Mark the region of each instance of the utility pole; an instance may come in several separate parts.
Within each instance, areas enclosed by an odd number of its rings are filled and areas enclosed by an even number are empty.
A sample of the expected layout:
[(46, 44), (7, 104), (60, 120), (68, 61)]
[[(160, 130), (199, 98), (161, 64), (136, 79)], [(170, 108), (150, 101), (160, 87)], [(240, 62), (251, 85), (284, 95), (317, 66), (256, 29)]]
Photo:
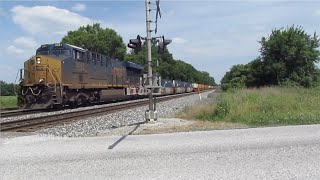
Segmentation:
[[(126, 95), (136, 95), (136, 94), (145, 96), (148, 95), (149, 97), (149, 109), (145, 113), (146, 121), (157, 121), (156, 100), (156, 95), (161, 95), (161, 77), (154, 76), (152, 70), (152, 66), (151, 41), (158, 39), (156, 42), (158, 43), (158, 53), (162, 53), (167, 45), (171, 43), (171, 40), (163, 38), (165, 36), (156, 37), (152, 38), (151, 33), (152, 32), (151, 27), (151, 22), (150, 14), (151, 10), (150, 6), (151, 4), (150, 0), (145, 0), (146, 22), (146, 29), (147, 37), (143, 38), (138, 35), (136, 39), (130, 39), (129, 44), (128, 42), (128, 47), (133, 49), (135, 53), (137, 53), (142, 50), (142, 45), (141, 39), (145, 40), (147, 47), (147, 57), (148, 73), (144, 74), (139, 87), (136, 93), (130, 93), (130, 87), (126, 91)], [(156, 0), (156, 20), (155, 22), (156, 26), (154, 31), (157, 32), (157, 25), (158, 15), (161, 19), (161, 14), (159, 2), (161, 0)], [(134, 90), (136, 89), (131, 89)]]
[[(150, 15), (150, 10), (151, 12), (150, 5), (150, 0), (145, 0), (146, 16), (146, 28), (147, 38), (146, 37), (147, 44), (147, 54), (148, 72), (148, 77), (147, 75), (149, 86), (153, 86), (153, 81), (152, 66), (152, 62), (151, 64), (152, 59), (151, 54), (151, 38), (150, 22), (151, 24)], [(157, 119), (157, 113), (155, 110), (155, 102), (154, 104), (155, 99), (153, 99), (153, 91), (150, 91), (149, 96), (149, 109), (150, 110), (146, 111), (146, 120), (149, 121), (153, 121)]]

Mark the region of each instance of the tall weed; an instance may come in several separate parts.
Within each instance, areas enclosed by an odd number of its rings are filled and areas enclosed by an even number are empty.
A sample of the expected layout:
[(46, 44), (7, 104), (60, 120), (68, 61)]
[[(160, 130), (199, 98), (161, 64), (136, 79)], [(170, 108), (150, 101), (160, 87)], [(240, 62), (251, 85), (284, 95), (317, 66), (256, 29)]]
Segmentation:
[(269, 87), (271, 88), (251, 89), (244, 89), (233, 91), (224, 92), (220, 94), (216, 108), (212, 120), (217, 121), (223, 121), (241, 123), (253, 126), (281, 124), (312, 124), (320, 122), (320, 89), (307, 89), (296, 87)]

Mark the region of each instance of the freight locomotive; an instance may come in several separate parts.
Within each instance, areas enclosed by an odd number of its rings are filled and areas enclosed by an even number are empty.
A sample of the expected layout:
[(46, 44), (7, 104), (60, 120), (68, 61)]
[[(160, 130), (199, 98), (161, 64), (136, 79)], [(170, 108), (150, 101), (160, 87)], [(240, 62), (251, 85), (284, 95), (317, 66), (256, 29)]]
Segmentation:
[[(131, 62), (118, 60), (105, 55), (83, 49), (83, 48), (68, 44), (54, 43), (56, 44), (45, 44), (38, 48), (35, 56), (24, 62), (24, 67), (20, 72), (20, 89), (18, 93), (18, 103), (20, 108), (25, 109), (44, 109), (57, 107), (61, 107), (65, 105), (74, 106), (89, 104), (94, 102), (116, 100), (136, 97), (139, 86), (143, 86), (141, 78), (143, 73), (144, 67), (140, 65)], [(209, 88), (207, 86), (171, 80), (161, 80), (161, 95), (189, 92), (193, 91), (197, 89), (201, 90)]]

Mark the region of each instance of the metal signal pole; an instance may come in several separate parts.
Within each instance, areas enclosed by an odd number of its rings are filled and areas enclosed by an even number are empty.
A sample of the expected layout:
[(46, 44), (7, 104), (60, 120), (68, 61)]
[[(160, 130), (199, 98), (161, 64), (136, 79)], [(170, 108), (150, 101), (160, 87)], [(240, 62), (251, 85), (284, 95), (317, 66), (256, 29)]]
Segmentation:
[[(146, 25), (147, 39), (146, 37), (147, 45), (147, 54), (148, 72), (148, 78), (149, 86), (153, 86), (153, 78), (152, 69), (152, 65), (151, 60), (152, 62), (151, 51), (151, 42), (152, 36), (151, 38), (150, 22), (151, 24), (150, 15), (150, 10), (151, 12), (150, 5), (150, 0), (145, 0), (146, 14)], [(156, 115), (155, 111), (154, 102), (152, 91), (150, 91), (149, 96), (149, 112), (146, 112), (146, 120), (154, 120), (157, 118)]]

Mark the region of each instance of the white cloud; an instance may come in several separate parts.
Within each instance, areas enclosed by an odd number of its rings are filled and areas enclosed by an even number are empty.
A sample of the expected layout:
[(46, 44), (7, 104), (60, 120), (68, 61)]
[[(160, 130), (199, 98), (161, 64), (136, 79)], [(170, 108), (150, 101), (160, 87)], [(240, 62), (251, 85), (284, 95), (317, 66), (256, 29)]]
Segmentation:
[(15, 66), (7, 65), (2, 63), (0, 67), (0, 74), (1, 80), (3, 80), (7, 82), (8, 83), (12, 83), (16, 82), (15, 79), (17, 75), (18, 71), (21, 67), (19, 66)]
[[(168, 47), (174, 58), (183, 60), (191, 64), (196, 68), (200, 70), (207, 70), (218, 82), (223, 76), (226, 71), (233, 65), (240, 63), (246, 63), (258, 56), (260, 45), (258, 42), (263, 36), (268, 36), (273, 28), (279, 28), (294, 24), (302, 25), (306, 28), (315, 22), (308, 18), (306, 19), (310, 14), (314, 12), (314, 8), (310, 7), (300, 9), (302, 4), (288, 3), (279, 4), (267, 2), (255, 3), (237, 3), (228, 1), (226, 2), (216, 3), (209, 1), (193, 1), (191, 2), (179, 2), (173, 3), (163, 2), (163, 9), (174, 9), (174, 15), (168, 18), (168, 12), (164, 13), (163, 17), (159, 22), (158, 31), (168, 37), (182, 37), (188, 39), (188, 45), (184, 44), (178, 44), (179, 40), (173, 38), (173, 42)], [(299, 9), (300, 15), (292, 12), (297, 12)], [(301, 14), (305, 14), (302, 18)], [(318, 14), (320, 15), (320, 8)]]
[(11, 45), (7, 48), (7, 52), (10, 54), (18, 55), (22, 55), (24, 52), (24, 50), (16, 47), (17, 46)]
[(72, 7), (73, 12), (74, 11), (76, 11), (81, 12), (86, 10), (86, 5), (81, 3), (78, 3), (76, 4)]
[(179, 37), (175, 37), (174, 39), (173, 37), (173, 43), (180, 44), (184, 44), (188, 42), (187, 40)]
[(22, 29), (33, 34), (39, 34), (39, 33), (47, 35), (52, 34), (61, 35), (66, 34), (66, 32), (70, 30), (74, 30), (82, 26), (89, 24), (93, 24), (94, 20), (82, 16), (76, 13), (71, 12), (65, 9), (60, 9), (53, 6), (41, 6), (27, 7), (18, 5), (11, 9), (11, 11), (13, 14), (13, 19), (14, 23), (20, 25)]
[(14, 43), (18, 45), (22, 46), (26, 48), (33, 48), (37, 47), (38, 44), (37, 43), (33, 38), (29, 37), (18, 37), (18, 38), (14, 40)]
[(1, 7), (0, 10), (0, 17), (4, 15), (4, 11)]
[(319, 9), (314, 12), (314, 13), (316, 16), (320, 16), (320, 9)]
[(34, 53), (35, 49), (38, 45), (38, 43), (31, 37), (25, 37), (21, 36), (23, 37), (19, 37), (14, 40), (12, 45), (10, 45), (7, 49), (7, 53), (14, 55), (18, 57), (26, 57), (30, 56)]

